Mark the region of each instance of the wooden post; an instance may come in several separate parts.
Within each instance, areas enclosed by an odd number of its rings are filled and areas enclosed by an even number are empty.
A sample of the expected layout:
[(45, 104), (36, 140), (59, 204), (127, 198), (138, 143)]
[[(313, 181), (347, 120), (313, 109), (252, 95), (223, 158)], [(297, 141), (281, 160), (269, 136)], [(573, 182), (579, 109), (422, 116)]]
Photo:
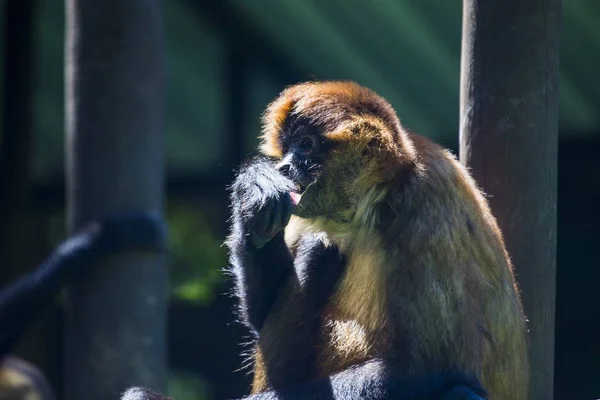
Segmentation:
[(472, 171), (479, 184), (489, 196), (492, 209), (499, 220), (516, 272), (529, 322), (531, 372), (532, 382), (530, 399), (535, 400), (551, 400), (553, 395), (554, 333), (556, 253), (556, 220), (559, 50), (560, 0), (463, 0), (463, 22), (460, 114), (460, 158)]
[[(67, 24), (66, 51), (67, 186), (68, 228), (72, 232), (87, 222), (114, 212), (133, 210), (146, 210), (161, 213), (163, 208), (164, 174), (164, 67), (162, 17), (158, 0), (66, 0)], [(122, 391), (132, 385), (140, 385), (164, 391), (166, 384), (166, 312), (167, 276), (163, 257), (155, 253), (130, 252), (112, 258), (94, 270), (89, 278), (70, 287), (65, 312), (65, 398), (69, 400), (96, 400), (118, 399)]]

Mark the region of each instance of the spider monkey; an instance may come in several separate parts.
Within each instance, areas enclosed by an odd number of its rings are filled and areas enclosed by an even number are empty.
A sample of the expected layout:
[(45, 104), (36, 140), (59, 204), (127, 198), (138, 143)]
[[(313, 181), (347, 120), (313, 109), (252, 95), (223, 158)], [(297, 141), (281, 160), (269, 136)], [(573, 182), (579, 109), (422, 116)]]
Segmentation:
[[(232, 222), (227, 242), (241, 320), (257, 338), (253, 347), (254, 377), (249, 400), (332, 399), (338, 400), (431, 399), (463, 399), (524, 400), (528, 389), (528, 367), (525, 317), (502, 235), (485, 198), (470, 175), (449, 151), (403, 127), (390, 103), (371, 90), (352, 82), (307, 82), (286, 88), (268, 107), (264, 114), (260, 149), (262, 154), (243, 166), (231, 188)], [(156, 393), (146, 396), (142, 388), (127, 390), (122, 400), (162, 399)]]
[(36, 398), (42, 400), (54, 399), (55, 395), (42, 373), (32, 365), (17, 357), (9, 355), (35, 318), (39, 316), (66, 283), (74, 281), (91, 269), (102, 258), (121, 251), (134, 250), (163, 251), (166, 246), (166, 230), (161, 220), (155, 214), (143, 212), (128, 212), (92, 222), (61, 243), (45, 261), (33, 271), (15, 281), (0, 291), (0, 399), (25, 399)]

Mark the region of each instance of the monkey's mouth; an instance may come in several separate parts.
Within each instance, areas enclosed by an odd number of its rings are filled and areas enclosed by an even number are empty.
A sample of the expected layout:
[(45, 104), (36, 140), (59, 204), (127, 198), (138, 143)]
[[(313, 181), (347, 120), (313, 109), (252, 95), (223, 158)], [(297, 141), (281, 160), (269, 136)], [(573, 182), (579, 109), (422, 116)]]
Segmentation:
[(302, 194), (295, 192), (290, 192), (290, 194), (292, 201), (296, 207), (299, 204), (302, 196)]
[(319, 202), (320, 194), (320, 186), (316, 180), (307, 185), (302, 187), (302, 191), (290, 193), (291, 198), (294, 205), (294, 209), (293, 214), (302, 218), (310, 218), (320, 215)]
[(293, 191), (290, 192), (291, 199), (294, 204), (294, 206), (298, 206), (302, 197), (307, 189), (314, 182), (312, 181), (308, 182), (306, 182), (296, 183), (296, 186), (297, 190)]
[(318, 178), (318, 174), (314, 173), (308, 173), (304, 171), (300, 170), (293, 180), (297, 188), (296, 192), (300, 195), (304, 194), (308, 188), (314, 184)]
[(314, 201), (318, 198), (319, 188), (320, 186), (318, 180), (311, 180), (303, 184), (297, 184), (298, 190), (290, 192), (290, 195), (295, 207), (295, 214), (302, 217), (308, 217), (310, 210), (314, 208)]
[(296, 186), (296, 190), (289, 193), (295, 206), (299, 205), (302, 198), (305, 197), (306, 192), (316, 183), (318, 179), (321, 174), (321, 170), (313, 167), (310, 171), (306, 171), (302, 169), (297, 169), (293, 180)]

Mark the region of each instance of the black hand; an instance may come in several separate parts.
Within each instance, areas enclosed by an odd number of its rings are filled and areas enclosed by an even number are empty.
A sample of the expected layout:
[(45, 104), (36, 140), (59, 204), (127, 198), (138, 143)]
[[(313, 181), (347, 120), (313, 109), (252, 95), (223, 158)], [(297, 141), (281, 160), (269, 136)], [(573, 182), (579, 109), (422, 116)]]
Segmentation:
[(239, 224), (243, 235), (249, 237), (252, 245), (256, 248), (261, 248), (286, 226), (291, 216), (294, 206), (289, 193), (296, 188), (294, 183), (276, 170), (273, 164), (266, 160), (258, 159), (243, 170), (238, 176), (232, 187), (232, 204), (234, 211), (234, 222)]
[(249, 222), (250, 237), (252, 245), (257, 248), (262, 248), (269, 241), (285, 228), (291, 216), (294, 205), (288, 192), (272, 198), (268, 199), (265, 205), (261, 207)]

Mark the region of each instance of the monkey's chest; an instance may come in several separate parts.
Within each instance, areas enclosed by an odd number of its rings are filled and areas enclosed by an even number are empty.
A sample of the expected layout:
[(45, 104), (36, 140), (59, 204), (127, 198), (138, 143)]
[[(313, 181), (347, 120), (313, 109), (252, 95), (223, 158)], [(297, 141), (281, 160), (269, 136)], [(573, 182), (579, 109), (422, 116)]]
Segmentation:
[(385, 328), (384, 308), (385, 302), (384, 278), (380, 264), (380, 257), (376, 248), (352, 252), (348, 257), (345, 271), (322, 313), (320, 337), (317, 360), (317, 376), (324, 376), (370, 359), (374, 357), (381, 348), (380, 338)]
[(297, 383), (321, 377), (325, 377), (372, 358), (380, 348), (376, 334), (368, 330), (356, 319), (343, 316), (338, 308), (327, 306), (318, 314), (308, 313), (307, 304), (295, 303), (285, 314), (276, 320), (281, 324), (265, 326), (256, 349), (253, 391), (255, 393), (270, 389), (281, 389)]
[(382, 277), (377, 264), (378, 260), (374, 251), (364, 251), (333, 258), (325, 253), (318, 259), (313, 258), (307, 265), (296, 264), (297, 271), (285, 285), (261, 332), (257, 349), (258, 353), (255, 374), (254, 390), (259, 391), (268, 387), (277, 388), (288, 386), (293, 383), (331, 374), (371, 358), (381, 349), (378, 338), (384, 325)]
[(373, 357), (373, 335), (369, 332), (359, 323), (355, 320), (343, 319), (329, 316), (322, 319), (322, 329), (317, 348), (317, 354), (314, 372), (315, 377), (324, 377), (343, 370), (349, 367), (363, 362)]

